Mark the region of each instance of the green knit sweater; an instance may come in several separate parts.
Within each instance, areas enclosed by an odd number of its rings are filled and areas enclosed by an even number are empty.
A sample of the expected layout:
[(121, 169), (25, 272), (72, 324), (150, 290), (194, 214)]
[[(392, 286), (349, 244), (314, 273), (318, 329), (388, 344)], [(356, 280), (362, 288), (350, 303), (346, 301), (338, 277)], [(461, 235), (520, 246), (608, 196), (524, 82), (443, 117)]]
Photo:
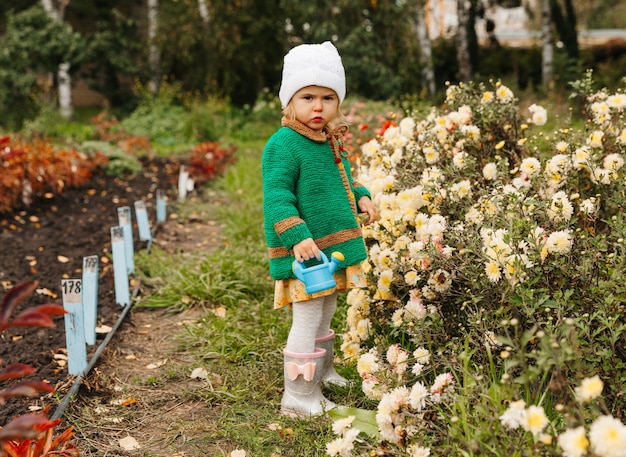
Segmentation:
[[(353, 181), (348, 160), (332, 150), (337, 148), (337, 142), (315, 135), (314, 131), (300, 124), (300, 133), (288, 127), (281, 127), (268, 141), (263, 152), (262, 167), (264, 202), (264, 227), (270, 262), (270, 273), (275, 280), (293, 278), (292, 263), (295, 259), (291, 247), (310, 236), (328, 257), (335, 251), (339, 251), (346, 257), (339, 268), (359, 263), (367, 257), (361, 228), (356, 218), (358, 209), (356, 203), (362, 196), (371, 196), (366, 188)], [(319, 263), (313, 260), (306, 262), (306, 266)]]

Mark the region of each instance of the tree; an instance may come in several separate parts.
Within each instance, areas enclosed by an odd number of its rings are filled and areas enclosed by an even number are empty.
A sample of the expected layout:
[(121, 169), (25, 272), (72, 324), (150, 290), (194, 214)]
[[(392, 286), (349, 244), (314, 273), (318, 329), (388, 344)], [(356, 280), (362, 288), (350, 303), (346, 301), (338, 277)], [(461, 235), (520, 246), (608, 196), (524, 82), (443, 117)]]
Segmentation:
[(419, 1), (416, 14), (417, 19), (416, 30), (417, 38), (421, 49), (420, 58), (420, 63), (422, 67), (422, 83), (428, 90), (429, 95), (433, 96), (435, 93), (435, 84), (432, 55), (431, 43), (428, 34), (427, 26), (425, 20), (426, 11), (430, 6), (428, 0), (424, 1)]
[(579, 59), (579, 48), (576, 29), (577, 25), (576, 13), (573, 6), (572, 0), (564, 0), (564, 6), (557, 0), (550, 0), (549, 5), (552, 19), (559, 37), (563, 44), (567, 54), (570, 59), (575, 60)]
[(161, 68), (160, 51), (157, 44), (157, 38), (159, 23), (159, 0), (148, 0), (147, 4), (148, 26), (148, 41), (149, 51), (150, 77), (149, 86), (153, 93), (157, 93), (161, 79)]
[(459, 71), (458, 77), (460, 81), (468, 82), (472, 79), (473, 71), (471, 63), (469, 42), (468, 37), (469, 9), (466, 0), (457, 0), (457, 12), (458, 24), (455, 38)]
[[(70, 64), (67, 60), (59, 63), (57, 74), (58, 96), (58, 101), (60, 109), (60, 113), (63, 118), (67, 119), (71, 118), (73, 112), (71, 86)], [(42, 6), (52, 20), (62, 23), (64, 19), (64, 12), (70, 0), (42, 0)]]
[(542, 18), (541, 36), (542, 42), (542, 81), (544, 88), (548, 89), (553, 80), (553, 44), (551, 23), (552, 23), (550, 3), (551, 0), (541, 0), (542, 11), (541, 19)]
[(6, 14), (6, 33), (0, 37), (0, 73), (0, 118), (3, 125), (17, 127), (26, 118), (36, 115), (40, 103), (53, 101), (48, 98), (50, 89), (54, 87), (53, 81), (41, 77), (58, 71), (59, 65), (65, 62), (71, 65), (80, 64), (84, 55), (84, 42), (80, 34), (76, 33), (65, 23), (51, 19), (39, 3), (18, 13), (10, 12)]

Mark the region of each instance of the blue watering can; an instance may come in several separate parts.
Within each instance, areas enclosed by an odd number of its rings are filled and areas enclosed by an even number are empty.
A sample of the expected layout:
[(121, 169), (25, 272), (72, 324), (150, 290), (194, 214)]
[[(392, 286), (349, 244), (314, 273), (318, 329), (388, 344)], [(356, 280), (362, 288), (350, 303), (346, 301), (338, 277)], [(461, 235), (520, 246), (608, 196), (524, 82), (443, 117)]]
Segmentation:
[(328, 257), (322, 252), (320, 252), (323, 263), (306, 268), (303, 262), (293, 261), (292, 265), (292, 269), (297, 278), (305, 284), (307, 294), (311, 294), (335, 287), (336, 287), (336, 282), (333, 275), (338, 266), (344, 259), (343, 253), (337, 252), (333, 252), (331, 256), (331, 261), (329, 262)]

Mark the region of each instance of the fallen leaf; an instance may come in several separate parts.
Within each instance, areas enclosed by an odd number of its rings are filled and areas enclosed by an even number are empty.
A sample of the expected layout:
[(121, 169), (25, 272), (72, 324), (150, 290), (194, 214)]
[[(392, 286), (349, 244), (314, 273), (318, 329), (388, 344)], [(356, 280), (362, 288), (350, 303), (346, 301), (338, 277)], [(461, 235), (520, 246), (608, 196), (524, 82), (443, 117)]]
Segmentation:
[(137, 358), (134, 354), (130, 354), (126, 356), (125, 355), (125, 360), (136, 360)]
[(136, 439), (132, 437), (130, 435), (126, 437), (119, 440), (120, 447), (125, 450), (129, 451), (136, 450), (140, 448), (140, 446)]
[(190, 376), (191, 379), (202, 379), (206, 380), (208, 379), (208, 375), (207, 370), (201, 367), (198, 367), (193, 370)]
[(163, 365), (168, 361), (166, 360), (162, 360), (154, 363), (149, 364), (145, 367), (148, 369), (154, 369), (158, 368)]
[(67, 263), (71, 260), (69, 258), (62, 255), (58, 255), (57, 258), (57, 260), (61, 263)]
[(96, 333), (101, 334), (107, 334), (111, 332), (113, 328), (107, 325), (99, 325), (101, 326), (96, 326)]
[(138, 403), (139, 400), (134, 398), (127, 398), (120, 403), (122, 407), (123, 406), (130, 406), (135, 404)]
[(218, 317), (222, 318), (226, 317), (226, 308), (222, 306), (219, 306), (211, 311)]
[(57, 294), (46, 288), (40, 288), (36, 289), (36, 291), (37, 294), (47, 296), (52, 298), (55, 299), (57, 298)]

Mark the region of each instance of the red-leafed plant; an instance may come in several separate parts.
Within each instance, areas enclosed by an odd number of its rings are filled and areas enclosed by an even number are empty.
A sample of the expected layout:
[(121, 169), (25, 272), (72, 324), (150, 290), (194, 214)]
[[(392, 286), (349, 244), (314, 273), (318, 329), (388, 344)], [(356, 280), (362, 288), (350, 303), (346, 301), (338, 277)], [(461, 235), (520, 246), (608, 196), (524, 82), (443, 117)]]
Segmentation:
[(234, 163), (237, 159), (233, 156), (236, 151), (236, 146), (223, 147), (219, 142), (204, 142), (195, 146), (189, 160), (189, 175), (196, 182), (200, 184), (213, 179), (222, 174), (228, 165)]
[(58, 149), (45, 140), (37, 139), (30, 142), (23, 142), (8, 136), (0, 137), (0, 213), (10, 211), (22, 204), (27, 205), (35, 198), (42, 195), (46, 192), (58, 193), (62, 192), (64, 188), (79, 187), (89, 181), (94, 170), (106, 163), (108, 159), (102, 154), (97, 154), (90, 156), (72, 149)]
[[(69, 442), (74, 432), (71, 427), (54, 438), (54, 428), (60, 423), (61, 419), (51, 420), (47, 418), (48, 406), (40, 414), (26, 414), (17, 417), (0, 429), (0, 456), (21, 457), (60, 456), (69, 457), (79, 455), (76, 447)], [(52, 317), (66, 313), (61, 305), (47, 304), (39, 305), (28, 308), (11, 318), (18, 305), (31, 295), (38, 285), (36, 281), (21, 283), (9, 290), (0, 302), (0, 332), (16, 327), (37, 327), (48, 328), (54, 325)], [(0, 405), (5, 404), (10, 397), (24, 396), (33, 397), (42, 392), (49, 393), (53, 391), (53, 387), (46, 383), (34, 380), (21, 380), (0, 391)], [(35, 370), (32, 366), (20, 363), (14, 363), (0, 369), (0, 382), (12, 381), (33, 373)]]

